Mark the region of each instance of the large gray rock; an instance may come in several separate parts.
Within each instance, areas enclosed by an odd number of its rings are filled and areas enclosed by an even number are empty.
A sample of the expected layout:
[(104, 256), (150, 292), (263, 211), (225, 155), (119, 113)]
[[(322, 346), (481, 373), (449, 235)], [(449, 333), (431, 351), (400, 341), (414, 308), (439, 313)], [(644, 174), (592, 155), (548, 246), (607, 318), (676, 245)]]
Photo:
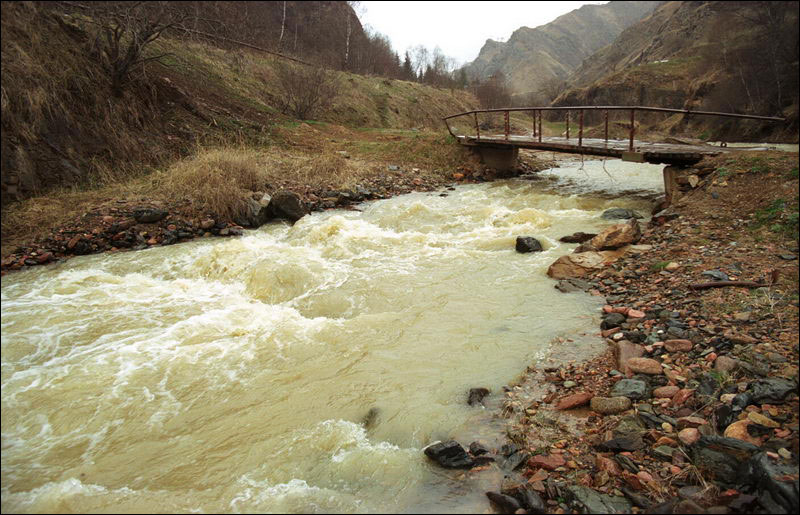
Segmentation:
[(168, 211), (155, 208), (139, 208), (134, 210), (133, 216), (137, 223), (154, 223), (164, 219), (168, 215)]
[(602, 213), (601, 217), (605, 219), (629, 219), (634, 218), (639, 219), (644, 218), (634, 211), (629, 209), (619, 208), (612, 208), (607, 210)]
[(273, 195), (267, 207), (268, 212), (271, 217), (276, 218), (286, 219), (290, 221), (295, 222), (301, 218), (306, 214), (306, 210), (299, 196), (293, 192), (282, 190)]
[(798, 497), (799, 485), (797, 477), (797, 466), (772, 461), (764, 452), (754, 455), (749, 464), (748, 475), (750, 484), (756, 484), (760, 492), (759, 499), (769, 513), (798, 513)]
[(634, 379), (622, 379), (614, 385), (610, 393), (611, 397), (619, 396), (626, 397), (633, 400), (640, 400), (650, 398), (650, 388), (646, 382)]
[(570, 504), (581, 513), (596, 514), (628, 513), (631, 511), (632, 505), (630, 501), (624, 497), (614, 496), (600, 493), (588, 487), (574, 485), (566, 488), (567, 499)]

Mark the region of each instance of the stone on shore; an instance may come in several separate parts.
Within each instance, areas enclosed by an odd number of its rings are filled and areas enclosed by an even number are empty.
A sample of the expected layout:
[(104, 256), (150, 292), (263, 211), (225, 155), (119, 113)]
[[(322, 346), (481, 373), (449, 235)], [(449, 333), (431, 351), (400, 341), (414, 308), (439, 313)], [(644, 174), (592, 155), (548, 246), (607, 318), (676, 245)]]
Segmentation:
[(275, 193), (272, 197), (267, 207), (270, 216), (274, 218), (280, 218), (295, 222), (301, 218), (307, 213), (298, 194), (286, 190), (282, 190)]
[(662, 374), (663, 370), (660, 363), (654, 359), (641, 357), (632, 358), (627, 361), (627, 365), (632, 372), (653, 375)]
[(593, 411), (606, 415), (620, 413), (630, 408), (631, 404), (631, 400), (626, 397), (600, 397), (594, 396), (590, 402), (590, 406)]
[(548, 268), (547, 275), (552, 278), (557, 279), (564, 279), (572, 277), (580, 278), (602, 269), (618, 260), (627, 250), (623, 248), (617, 250), (593, 252), (586, 252), (575, 254), (568, 254), (563, 256), (558, 259)]
[(588, 251), (605, 251), (618, 249), (627, 245), (637, 244), (641, 237), (641, 229), (637, 220), (632, 218), (629, 222), (617, 224), (611, 226), (602, 231), (596, 236), (575, 249), (575, 253), (582, 253)]
[(566, 410), (575, 408), (587, 404), (591, 400), (594, 395), (588, 392), (583, 392), (570, 395), (560, 399), (556, 405), (556, 409), (561, 410)]

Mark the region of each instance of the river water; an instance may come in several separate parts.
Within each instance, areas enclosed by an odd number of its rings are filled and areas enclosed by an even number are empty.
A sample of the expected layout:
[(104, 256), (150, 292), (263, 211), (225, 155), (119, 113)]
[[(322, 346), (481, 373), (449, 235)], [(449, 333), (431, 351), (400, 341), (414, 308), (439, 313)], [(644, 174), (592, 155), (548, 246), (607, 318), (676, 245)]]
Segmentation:
[[(425, 459), (421, 448), (438, 439), (496, 438), (502, 425), (491, 410), (465, 405), (469, 387), (491, 388), (490, 406), (502, 398), (502, 389), (530, 364), (546, 359), (579, 358), (596, 351), (600, 340), (579, 335), (596, 331), (599, 297), (559, 293), (545, 273), (550, 263), (575, 247), (557, 239), (574, 231), (594, 232), (613, 222), (598, 217), (608, 207), (630, 207), (647, 214), (651, 203), (641, 196), (620, 197), (624, 192), (652, 194), (662, 188), (660, 167), (614, 161), (568, 163), (533, 180), (518, 179), (408, 195), (362, 204), (359, 211), (330, 211), (304, 217), (293, 226), (275, 222), (234, 239), (210, 239), (134, 252), (77, 257), (64, 263), (10, 274), (2, 279), (2, 512), (485, 512), (484, 487), (499, 485), (498, 475), (439, 470)], [(513, 243), (518, 235), (536, 236), (546, 249), (536, 254), (516, 254)], [(560, 335), (575, 342), (553, 343)]]

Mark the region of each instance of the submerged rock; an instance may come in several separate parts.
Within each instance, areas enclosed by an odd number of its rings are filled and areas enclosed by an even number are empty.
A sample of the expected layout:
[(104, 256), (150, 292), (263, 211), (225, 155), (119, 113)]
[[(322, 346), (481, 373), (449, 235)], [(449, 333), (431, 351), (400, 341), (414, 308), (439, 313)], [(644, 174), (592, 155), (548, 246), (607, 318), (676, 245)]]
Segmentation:
[(479, 388), (470, 388), (468, 396), (468, 404), (471, 406), (482, 403), (483, 399), (491, 392), (486, 388), (481, 387)]

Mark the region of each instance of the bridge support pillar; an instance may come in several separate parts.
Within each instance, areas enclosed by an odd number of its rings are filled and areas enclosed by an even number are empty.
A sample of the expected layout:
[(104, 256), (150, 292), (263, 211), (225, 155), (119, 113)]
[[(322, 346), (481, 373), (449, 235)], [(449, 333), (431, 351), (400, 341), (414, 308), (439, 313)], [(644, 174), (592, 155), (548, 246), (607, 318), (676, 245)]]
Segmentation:
[(491, 147), (481, 146), (476, 149), (482, 161), (487, 167), (492, 168), (500, 172), (506, 172), (511, 171), (516, 167), (519, 151), (518, 147)]
[(666, 204), (670, 205), (676, 201), (682, 194), (680, 190), (681, 178), (685, 183), (685, 176), (687, 172), (687, 167), (676, 165), (669, 165), (664, 167), (663, 172), (665, 195)]

